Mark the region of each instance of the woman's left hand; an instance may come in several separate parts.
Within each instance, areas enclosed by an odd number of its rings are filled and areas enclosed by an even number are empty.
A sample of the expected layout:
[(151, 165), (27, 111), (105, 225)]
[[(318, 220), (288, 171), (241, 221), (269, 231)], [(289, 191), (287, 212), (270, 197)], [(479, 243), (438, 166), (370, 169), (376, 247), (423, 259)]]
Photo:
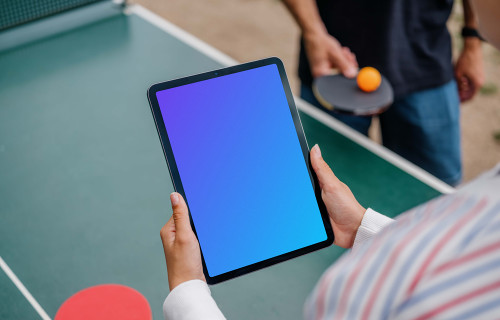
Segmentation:
[(180, 284), (187, 281), (198, 279), (206, 282), (203, 271), (200, 248), (198, 241), (191, 227), (187, 206), (182, 196), (178, 193), (174, 192), (170, 196), (173, 212), (172, 216), (166, 224), (161, 228), (160, 235), (162, 240), (167, 266), (170, 291)]

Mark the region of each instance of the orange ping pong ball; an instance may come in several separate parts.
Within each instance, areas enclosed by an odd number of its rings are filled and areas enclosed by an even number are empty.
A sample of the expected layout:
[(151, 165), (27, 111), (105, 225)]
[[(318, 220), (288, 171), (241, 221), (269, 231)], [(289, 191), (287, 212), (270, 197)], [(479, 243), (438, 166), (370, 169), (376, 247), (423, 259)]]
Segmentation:
[(357, 83), (360, 89), (366, 92), (372, 92), (378, 89), (381, 83), (381, 75), (378, 70), (372, 67), (364, 67), (358, 72), (357, 79)]

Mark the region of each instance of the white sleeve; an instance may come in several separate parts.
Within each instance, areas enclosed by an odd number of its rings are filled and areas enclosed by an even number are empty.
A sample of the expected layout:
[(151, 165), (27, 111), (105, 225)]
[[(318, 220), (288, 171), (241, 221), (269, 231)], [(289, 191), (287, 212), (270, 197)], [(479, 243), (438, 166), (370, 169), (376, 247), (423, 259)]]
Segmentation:
[(364, 215), (360, 226), (357, 231), (353, 245), (353, 249), (357, 248), (364, 242), (372, 237), (379, 232), (386, 226), (392, 223), (394, 220), (375, 211), (370, 208), (368, 208)]
[(163, 305), (163, 312), (165, 320), (219, 320), (226, 319), (211, 296), (211, 292), (206, 282), (199, 280), (191, 280), (182, 283), (173, 289), (167, 297)]

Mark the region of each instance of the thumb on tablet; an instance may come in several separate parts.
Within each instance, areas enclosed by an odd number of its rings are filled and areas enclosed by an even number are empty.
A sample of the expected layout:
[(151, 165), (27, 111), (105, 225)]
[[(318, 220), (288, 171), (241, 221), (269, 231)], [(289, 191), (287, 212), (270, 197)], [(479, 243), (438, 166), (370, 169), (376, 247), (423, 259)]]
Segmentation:
[(321, 154), (321, 150), (317, 144), (311, 149), (311, 163), (314, 170), (318, 178), (321, 190), (325, 188), (323, 187), (339, 182), (338, 178), (335, 175), (329, 166), (324, 160)]
[(173, 192), (170, 196), (173, 212), (172, 216), (175, 226), (176, 233), (180, 235), (181, 234), (191, 233), (192, 231), (187, 206), (182, 196), (178, 192)]

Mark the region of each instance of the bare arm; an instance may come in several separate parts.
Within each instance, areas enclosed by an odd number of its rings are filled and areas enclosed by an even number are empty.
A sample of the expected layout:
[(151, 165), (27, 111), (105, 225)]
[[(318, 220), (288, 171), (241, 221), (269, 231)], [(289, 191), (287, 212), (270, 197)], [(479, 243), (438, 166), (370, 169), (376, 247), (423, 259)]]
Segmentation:
[[(464, 40), (463, 50), (457, 61), (455, 68), (455, 73), (461, 101), (467, 101), (473, 98), (480, 88), (484, 83), (484, 71), (481, 44), (481, 39), (474, 37), (466, 37)], [(478, 27), (476, 16), (471, 5), (469, 0), (462, 0), (464, 13), (464, 26), (475, 29)]]
[(294, 18), (297, 23), (300, 27), (304, 36), (309, 35), (323, 33), (327, 33), (326, 29), (320, 17), (316, 3), (312, 0), (282, 0)]
[(478, 28), (477, 19), (474, 10), (473, 10), (469, 0), (463, 0), (462, 3), (463, 3), (464, 17), (464, 25), (467, 27), (476, 29)]
[[(464, 15), (464, 26), (470, 28), (478, 30), (478, 24), (477, 17), (471, 5), (470, 0), (462, 0)], [(468, 37), (464, 38), (464, 47), (471, 47), (475, 48), (480, 49), (481, 45), (481, 40), (477, 38), (473, 37)]]

